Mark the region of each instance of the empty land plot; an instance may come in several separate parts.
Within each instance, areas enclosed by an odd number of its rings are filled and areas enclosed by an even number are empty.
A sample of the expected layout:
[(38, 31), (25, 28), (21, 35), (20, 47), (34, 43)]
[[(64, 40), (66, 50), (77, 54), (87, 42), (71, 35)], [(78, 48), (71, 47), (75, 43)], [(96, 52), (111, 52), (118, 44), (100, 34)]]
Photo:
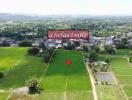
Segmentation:
[[(48, 67), (48, 69), (46, 73), (46, 75), (43, 82), (43, 86), (45, 90), (91, 90), (91, 85), (88, 74), (86, 71), (86, 68), (84, 63), (83, 60), (82, 52), (70, 51), (56, 50), (55, 53), (54, 57), (53, 57), (51, 62), (50, 63)], [(71, 59), (71, 64), (69, 65), (66, 64), (66, 60), (68, 59)]]
[(116, 83), (115, 80), (114, 75), (113, 77), (112, 72), (97, 72), (96, 74), (99, 81), (101, 82), (102, 81), (106, 81), (110, 83), (115, 84)]

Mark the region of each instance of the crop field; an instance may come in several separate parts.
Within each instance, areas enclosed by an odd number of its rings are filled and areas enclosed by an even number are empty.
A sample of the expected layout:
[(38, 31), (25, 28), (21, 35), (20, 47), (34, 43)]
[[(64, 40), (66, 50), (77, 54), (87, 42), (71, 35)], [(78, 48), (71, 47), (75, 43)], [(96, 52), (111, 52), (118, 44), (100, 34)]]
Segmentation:
[[(43, 77), (43, 73), (45, 72), (46, 67), (44, 63), (42, 62), (42, 58), (40, 57), (35, 56), (31, 56), (27, 55), (27, 48), (18, 48), (13, 47), (9, 48), (0, 48), (0, 55), (3, 56), (4, 59), (1, 61), (0, 62), (0, 68), (5, 70), (5, 75), (1, 81), (0, 79), (0, 88), (3, 89), (7, 89), (20, 87), (25, 86), (25, 81), (29, 79), (34, 76), (38, 77), (39, 78)], [(1, 58), (2, 60), (2, 57)], [(6, 63), (3, 63), (4, 62)]]
[(25, 52), (27, 49), (26, 48), (22, 48), (8, 47), (0, 47), (0, 71), (5, 71), (10, 68), (15, 64), (24, 56)]
[[(132, 100), (132, 64), (129, 63), (125, 53), (126, 51), (127, 50), (122, 51), (124, 50), (122, 50), (118, 51), (118, 54), (123, 56), (116, 56), (118, 55), (111, 56), (107, 55), (107, 57), (110, 57), (111, 67), (111, 68), (114, 73), (119, 84), (122, 89), (124, 97), (126, 94), (126, 97), (130, 100)], [(106, 55), (100, 55), (99, 58), (100, 60), (104, 60), (104, 59)]]
[(0, 94), (0, 100), (6, 100), (7, 96), (8, 98), (9, 93), (5, 92), (1, 93)]
[[(78, 100), (82, 100), (82, 98), (86, 97), (86, 99), (84, 100), (92, 100), (92, 94), (91, 83), (89, 79), (89, 76), (86, 70), (83, 60), (82, 52), (68, 51), (58, 50), (56, 51), (54, 56), (49, 64), (48, 68), (47, 69), (47, 65), (43, 63), (42, 58), (42, 57), (33, 56), (27, 55), (27, 48), (7, 47), (2, 48), (4, 47), (0, 48), (0, 55), (1, 59), (0, 64), (0, 71), (4, 72), (4, 76), (2, 80), (0, 80), (0, 89), (8, 91), (8, 90), (12, 88), (16, 88), (25, 86), (25, 81), (29, 79), (34, 76), (43, 80), (43, 89), (44, 89), (37, 99), (42, 100), (62, 100), (65, 98), (65, 94), (67, 96), (67, 100), (72, 100), (78, 98)], [(10, 93), (0, 93), (0, 100), (5, 100), (9, 94)], [(71, 59), (71, 64), (69, 65), (66, 64), (66, 59)]]
[[(91, 90), (91, 86), (88, 74), (86, 71), (86, 68), (84, 63), (83, 60), (82, 52), (68, 51), (57, 50), (56, 52), (55, 50), (55, 54), (51, 62), (48, 67), (48, 70), (47, 70), (43, 85), (45, 90)], [(71, 59), (71, 64), (69, 65), (66, 64), (66, 61), (67, 59)]]
[(129, 64), (127, 59), (123, 58), (114, 58), (111, 63), (112, 65), (112, 69), (116, 76), (119, 82), (123, 88), (129, 99), (130, 96), (131, 98), (132, 96), (132, 66)]
[[(91, 84), (88, 73), (87, 73), (85, 65), (83, 61), (83, 59), (82, 52), (70, 51), (56, 50), (54, 54), (54, 56), (51, 61), (49, 65), (45, 76), (43, 82), (43, 87), (45, 91), (61, 91), (60, 95), (62, 92), (66, 92), (67, 97), (68, 95), (69, 100), (75, 100), (71, 98), (71, 95), (75, 95), (73, 97), (77, 98), (78, 94), (80, 94), (80, 99), (78, 97), (78, 100), (81, 100), (81, 95), (88, 95), (85, 97), (92, 98), (91, 90)], [(66, 62), (67, 59), (69, 59), (71, 60), (71, 64), (67, 65)], [(78, 92), (81, 91), (83, 92)], [(77, 92), (74, 92), (75, 91)]]

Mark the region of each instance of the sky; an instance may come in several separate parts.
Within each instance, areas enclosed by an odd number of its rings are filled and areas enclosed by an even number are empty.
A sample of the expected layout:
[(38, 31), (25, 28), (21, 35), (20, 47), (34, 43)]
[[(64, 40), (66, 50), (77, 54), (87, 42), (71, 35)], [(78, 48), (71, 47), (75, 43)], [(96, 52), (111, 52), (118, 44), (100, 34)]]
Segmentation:
[(69, 14), (76, 15), (132, 15), (132, 0), (0, 0), (0, 13), (8, 13), (29, 14), (46, 15), (65, 15)]

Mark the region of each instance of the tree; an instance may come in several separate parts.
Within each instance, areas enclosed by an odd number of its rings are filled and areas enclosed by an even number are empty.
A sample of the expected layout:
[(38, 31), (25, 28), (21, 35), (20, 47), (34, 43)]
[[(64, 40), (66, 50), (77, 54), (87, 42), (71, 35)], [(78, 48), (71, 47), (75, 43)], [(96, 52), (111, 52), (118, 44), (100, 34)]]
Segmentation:
[(71, 44), (73, 43), (68, 42), (68, 45), (64, 47), (65, 49), (70, 50), (74, 50), (76, 46), (75, 47), (75, 43)]
[(96, 61), (97, 59), (97, 53), (95, 51), (91, 51), (89, 54), (89, 61), (92, 62)]
[(11, 45), (6, 41), (2, 41), (4, 42), (0, 43), (0, 46), (3, 46), (6, 47)]
[(99, 46), (95, 46), (94, 48), (97, 53), (101, 52), (100, 51), (100, 50)]
[(110, 62), (109, 58), (105, 58), (105, 61), (108, 65)]
[(129, 57), (129, 62), (132, 63), (132, 56)]
[(122, 38), (121, 42), (124, 44), (127, 44), (128, 43), (128, 39), (126, 38)]
[(21, 47), (31, 47), (32, 46), (32, 42), (28, 40), (24, 40), (20, 42), (17, 44)]
[(122, 43), (120, 42), (121, 43), (116, 43), (116, 48), (119, 49), (123, 49), (127, 47)]
[(90, 51), (89, 50), (87, 46), (83, 45), (83, 50), (86, 52)]
[(29, 93), (31, 94), (40, 93), (41, 88), (42, 90), (41, 85), (41, 81), (34, 77), (32, 77), (32, 78), (26, 81), (26, 86), (30, 87), (29, 88)]
[(54, 51), (54, 48), (50, 48), (50, 49), (45, 50), (43, 57), (44, 57), (44, 61), (45, 63), (49, 63), (51, 57)]
[(4, 75), (1, 71), (0, 74), (0, 79), (3, 78)]
[(129, 51), (128, 56), (129, 54), (129, 62), (132, 63), (132, 51)]
[(49, 54), (45, 54), (44, 57), (44, 61), (45, 63), (49, 63), (50, 59), (50, 55)]
[(115, 54), (115, 50), (113, 46), (111, 45), (106, 45), (105, 47), (105, 51), (109, 54)]
[(31, 55), (37, 55), (39, 53), (40, 49), (36, 47), (32, 47), (34, 48), (29, 48), (28, 50), (28, 54)]
[(75, 43), (75, 46), (79, 46), (80, 44), (80, 42), (78, 41), (73, 42)]

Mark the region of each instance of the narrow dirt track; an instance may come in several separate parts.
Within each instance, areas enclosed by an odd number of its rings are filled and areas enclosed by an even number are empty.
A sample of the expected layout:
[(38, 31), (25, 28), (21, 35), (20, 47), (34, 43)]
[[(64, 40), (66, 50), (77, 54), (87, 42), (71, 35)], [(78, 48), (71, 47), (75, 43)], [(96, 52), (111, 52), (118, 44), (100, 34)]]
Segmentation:
[(97, 96), (96, 89), (93, 76), (92, 75), (91, 69), (89, 67), (87, 62), (86, 64), (86, 68), (89, 74), (92, 86), (93, 92), (93, 94), (94, 100), (98, 100)]

